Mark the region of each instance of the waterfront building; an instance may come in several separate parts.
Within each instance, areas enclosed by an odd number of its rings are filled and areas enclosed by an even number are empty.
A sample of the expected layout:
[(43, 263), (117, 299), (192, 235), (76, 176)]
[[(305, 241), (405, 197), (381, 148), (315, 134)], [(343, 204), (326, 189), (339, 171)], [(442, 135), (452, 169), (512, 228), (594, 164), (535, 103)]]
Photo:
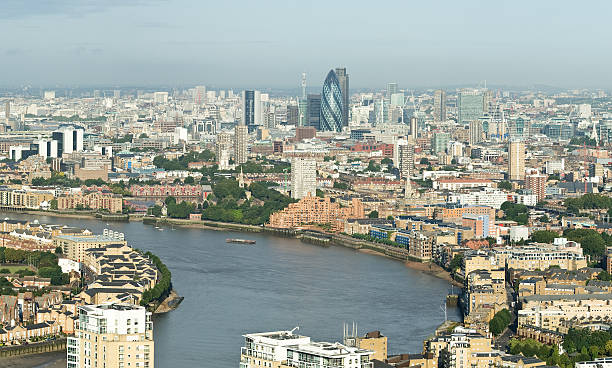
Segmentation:
[(516, 140), (510, 142), (508, 148), (508, 178), (511, 180), (525, 180), (525, 144), (521, 141)]
[(316, 196), (317, 182), (317, 164), (315, 160), (311, 158), (306, 158), (296, 157), (291, 160), (291, 197), (295, 199), (300, 199), (308, 195)]
[(121, 213), (123, 209), (123, 200), (121, 195), (112, 193), (113, 192), (99, 191), (85, 192), (81, 191), (76, 193), (66, 194), (57, 197), (58, 205), (58, 210), (83, 209), (95, 209), (93, 210), (102, 209), (107, 210), (112, 213)]
[(350, 206), (341, 208), (338, 202), (331, 202), (329, 197), (322, 198), (308, 194), (298, 202), (289, 204), (286, 208), (270, 215), (269, 227), (284, 228), (293, 228), (309, 224), (331, 224), (333, 230), (343, 230), (343, 225), (342, 220), (353, 218), (364, 218), (364, 208), (362, 203), (358, 198), (353, 198)]
[(382, 335), (380, 331), (373, 331), (367, 333), (363, 336), (359, 336), (354, 339), (354, 344), (349, 344), (345, 342), (347, 345), (356, 347), (363, 350), (372, 351), (371, 359), (374, 360), (384, 361), (388, 358), (387, 351), (387, 337)]
[(236, 125), (235, 129), (234, 142), (234, 150), (235, 160), (236, 164), (242, 164), (248, 162), (248, 127), (244, 125)]
[(448, 332), (442, 332), (424, 342), (426, 353), (432, 354), (434, 358), (438, 360), (438, 367), (443, 368), (459, 368), (463, 367), (482, 368), (488, 368), (499, 365), (501, 357), (501, 353), (492, 349), (491, 343), (491, 339), (477, 332), (476, 330), (459, 326)]
[(474, 232), (474, 239), (480, 239), (489, 237), (490, 222), (488, 215), (484, 215), (464, 214), (462, 220), (462, 226), (472, 229)]
[(129, 190), (133, 197), (140, 198), (161, 200), (163, 201), (166, 197), (171, 196), (175, 198), (177, 202), (186, 201), (197, 203), (200, 203), (206, 199), (212, 193), (212, 189), (210, 185), (190, 185), (186, 184), (178, 185), (171, 184), (163, 185), (141, 185), (135, 184), (130, 186)]
[(109, 367), (124, 368), (132, 367), (154, 368), (154, 350), (153, 323), (151, 319), (151, 313), (146, 311), (144, 307), (118, 303), (116, 304), (106, 304), (82, 306), (78, 308), (79, 319), (76, 327), (74, 336), (69, 336), (67, 343), (67, 368)]
[(245, 346), (241, 348), (240, 368), (252, 368), (269, 367), (276, 368), (281, 366), (287, 359), (287, 347), (310, 343), (310, 337), (294, 334), (293, 331), (276, 331), (274, 332), (256, 333), (242, 335), (245, 339)]
[(441, 122), (446, 121), (447, 117), (446, 108), (446, 92), (442, 89), (434, 91), (433, 104), (433, 114), (435, 122)]
[(53, 246), (62, 248), (62, 253), (69, 259), (79, 262), (85, 261), (86, 251), (91, 248), (97, 248), (113, 244), (121, 244), (128, 245), (122, 233), (114, 233), (111, 235), (81, 235), (77, 234), (73, 235), (58, 235), (53, 238)]
[(612, 357), (605, 357), (603, 358), (598, 358), (594, 360), (590, 361), (576, 362), (575, 364), (575, 368), (612, 368)]
[(323, 131), (331, 131), (340, 132), (342, 131), (344, 118), (343, 116), (344, 106), (344, 99), (338, 78), (334, 70), (330, 70), (324, 82), (321, 97), (320, 128)]
[(545, 270), (553, 266), (565, 270), (573, 271), (587, 267), (587, 261), (584, 255), (580, 244), (572, 241), (568, 241), (562, 238), (556, 238), (554, 244), (546, 244), (534, 243), (526, 246), (497, 248), (492, 250), (498, 264), (505, 264), (507, 269), (522, 270)]
[(342, 124), (344, 127), (348, 127), (349, 123), (350, 100), (349, 87), (349, 76), (346, 71), (346, 68), (336, 68), (335, 72), (339, 82), (341, 92), (342, 92), (343, 103)]

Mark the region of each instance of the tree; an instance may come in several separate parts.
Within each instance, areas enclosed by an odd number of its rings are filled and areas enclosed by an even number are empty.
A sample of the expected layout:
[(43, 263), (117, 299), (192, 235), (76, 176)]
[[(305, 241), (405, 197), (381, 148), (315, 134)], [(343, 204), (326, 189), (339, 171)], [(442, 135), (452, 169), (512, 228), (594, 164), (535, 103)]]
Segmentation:
[(540, 230), (542, 231), (536, 231), (532, 233), (531, 238), (532, 241), (540, 243), (545, 243), (549, 244), (553, 242), (555, 238), (559, 237), (559, 236), (556, 232), (552, 231), (544, 230)]
[(386, 157), (381, 160), (381, 164), (389, 166), (389, 165), (393, 165), (393, 163), (392, 159), (391, 159), (387, 157)]
[(539, 216), (538, 220), (543, 223), (549, 223), (550, 221), (549, 217), (546, 215), (544, 215), (540, 217)]
[(140, 134), (139, 138), (142, 139), (144, 139), (149, 138), (147, 134), (145, 133), (141, 133), (143, 134)]
[(53, 199), (49, 202), (50, 204), (50, 209), (55, 210), (59, 209), (58, 208), (58, 200), (54, 198), (55, 199)]
[(370, 160), (368, 166), (366, 170), (372, 172), (377, 172), (381, 170), (381, 168), (378, 164), (377, 166), (373, 160)]
[(371, 211), (368, 215), (368, 217), (372, 219), (380, 217), (379, 216), (379, 215), (378, 211), (375, 210)]
[(429, 165), (430, 163), (428, 159), (424, 157), (420, 159), (419, 163), (422, 165)]
[(449, 269), (450, 269), (452, 273), (455, 273), (457, 269), (461, 268), (463, 263), (463, 253), (459, 253), (461, 254), (456, 254), (451, 261), (449, 265)]
[(189, 184), (191, 185), (195, 183), (195, 179), (191, 176), (187, 176), (184, 180), (184, 184)]
[(387, 220), (393, 221), (394, 219), (395, 218), (391, 215), (389, 215), (388, 217), (387, 215)]
[(63, 250), (61, 246), (59, 246), (55, 248), (55, 254), (62, 254), (63, 252)]
[(322, 198), (325, 196), (324, 192), (320, 189), (317, 188), (316, 191), (316, 196)]
[(337, 181), (335, 181), (333, 185), (333, 188), (344, 190), (347, 190), (348, 188), (348, 184), (343, 182)]
[(508, 181), (502, 181), (498, 183), (497, 186), (500, 189), (502, 189), (510, 191), (512, 190), (512, 184)]
[(606, 271), (602, 271), (598, 274), (597, 278), (598, 280), (605, 281), (612, 281), (612, 276)]

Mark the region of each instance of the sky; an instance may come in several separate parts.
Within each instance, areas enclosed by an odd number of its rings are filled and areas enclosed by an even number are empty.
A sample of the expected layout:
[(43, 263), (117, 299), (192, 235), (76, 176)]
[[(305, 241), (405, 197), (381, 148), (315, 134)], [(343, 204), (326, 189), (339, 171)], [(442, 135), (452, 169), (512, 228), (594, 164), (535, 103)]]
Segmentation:
[(0, 32), (3, 36), (0, 48), (0, 86), (47, 86), (70, 87), (103, 86), (160, 86), (203, 85), (221, 88), (290, 88), (299, 86), (302, 71), (307, 73), (308, 86), (320, 86), (330, 68), (347, 67), (352, 88), (383, 88), (389, 82), (397, 82), (400, 88), (459, 86), (474, 86), (486, 80), (489, 85), (527, 86), (542, 85), (570, 88), (595, 88), (612, 89), (612, 40), (612, 1), (519, 0), (511, 1), (450, 1), (270, 0), (251, 1), (233, 0), (0, 0)]

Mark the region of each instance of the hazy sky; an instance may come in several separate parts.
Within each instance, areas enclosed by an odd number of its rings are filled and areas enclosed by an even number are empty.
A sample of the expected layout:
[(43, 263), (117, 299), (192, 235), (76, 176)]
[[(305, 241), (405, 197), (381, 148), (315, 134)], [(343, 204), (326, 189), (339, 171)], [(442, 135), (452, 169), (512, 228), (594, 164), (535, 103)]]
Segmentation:
[(0, 49), (1, 85), (72, 86), (196, 85), (242, 88), (297, 87), (303, 70), (308, 73), (308, 85), (321, 85), (327, 71), (335, 66), (347, 66), (353, 88), (383, 88), (387, 82), (396, 81), (401, 88), (453, 85), (474, 85), (486, 79), (489, 84), (528, 85), (542, 84), (566, 87), (612, 88), (612, 1), (458, 1), (373, 0), (369, 1), (302, 1), (178, 0), (0, 0), (0, 33), (3, 37)]

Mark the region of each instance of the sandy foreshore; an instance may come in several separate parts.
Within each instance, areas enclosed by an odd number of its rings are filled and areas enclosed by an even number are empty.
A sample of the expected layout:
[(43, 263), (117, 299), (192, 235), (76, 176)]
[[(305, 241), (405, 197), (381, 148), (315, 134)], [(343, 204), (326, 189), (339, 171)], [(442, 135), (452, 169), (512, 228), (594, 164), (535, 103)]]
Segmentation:
[(54, 352), (35, 354), (4, 358), (0, 359), (0, 368), (65, 368), (67, 364), (66, 351), (58, 351)]

